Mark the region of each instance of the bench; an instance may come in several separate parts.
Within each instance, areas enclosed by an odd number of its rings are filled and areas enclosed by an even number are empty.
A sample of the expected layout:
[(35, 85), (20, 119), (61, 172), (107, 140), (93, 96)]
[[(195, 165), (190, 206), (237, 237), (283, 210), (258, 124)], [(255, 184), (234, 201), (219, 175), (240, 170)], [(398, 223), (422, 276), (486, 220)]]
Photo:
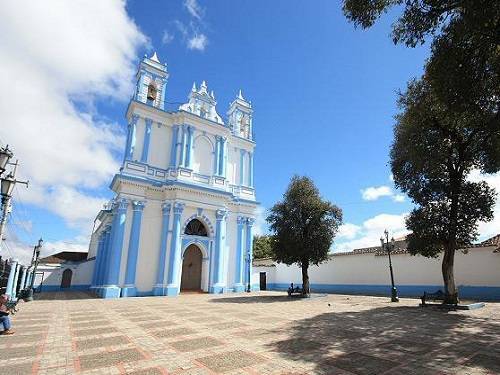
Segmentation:
[(445, 294), (440, 290), (439, 290), (434, 293), (429, 293), (424, 291), (424, 293), (422, 297), (421, 298), (422, 303), (421, 304), (422, 306), (426, 306), (426, 301), (444, 301)]
[(289, 287), (288, 290), (288, 296), (298, 295), (302, 295), (302, 288), (297, 287), (291, 288), (293, 287)]

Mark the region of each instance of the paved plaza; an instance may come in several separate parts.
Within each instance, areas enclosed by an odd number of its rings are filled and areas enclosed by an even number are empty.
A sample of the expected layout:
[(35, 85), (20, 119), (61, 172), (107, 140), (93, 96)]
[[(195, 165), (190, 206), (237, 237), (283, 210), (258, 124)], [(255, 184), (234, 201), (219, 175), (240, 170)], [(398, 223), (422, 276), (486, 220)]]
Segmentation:
[(387, 298), (333, 295), (304, 299), (290, 299), (282, 293), (271, 292), (218, 296), (203, 294), (182, 295), (176, 298), (152, 297), (106, 300), (95, 299), (83, 293), (44, 293), (39, 301), (20, 304), (20, 312), (13, 318), (16, 335), (0, 337), (0, 374), (146, 374), (353, 374), (500, 374), (500, 304), (488, 303), (485, 308), (471, 311), (447, 312), (432, 307), (420, 308), (416, 299), (402, 299), (399, 304), (391, 304)]

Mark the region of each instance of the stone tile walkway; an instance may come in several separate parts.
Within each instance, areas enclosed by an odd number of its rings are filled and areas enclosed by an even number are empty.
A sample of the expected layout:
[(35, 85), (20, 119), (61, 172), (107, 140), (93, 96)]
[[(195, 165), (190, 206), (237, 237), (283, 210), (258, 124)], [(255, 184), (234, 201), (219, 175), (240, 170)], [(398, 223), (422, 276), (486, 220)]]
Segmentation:
[(307, 299), (288, 299), (283, 293), (267, 292), (219, 296), (197, 294), (183, 295), (176, 298), (152, 297), (106, 300), (95, 299), (84, 293), (45, 293), (36, 301), (20, 305), (19, 313), (12, 318), (17, 335), (0, 337), (0, 375), (25, 374), (174, 374), (197, 375), (221, 373), (232, 374), (491, 374), (500, 373), (500, 304), (489, 303), (482, 310), (447, 312), (432, 307), (420, 308), (416, 299), (402, 299), (399, 304), (391, 304), (387, 298), (333, 295)]

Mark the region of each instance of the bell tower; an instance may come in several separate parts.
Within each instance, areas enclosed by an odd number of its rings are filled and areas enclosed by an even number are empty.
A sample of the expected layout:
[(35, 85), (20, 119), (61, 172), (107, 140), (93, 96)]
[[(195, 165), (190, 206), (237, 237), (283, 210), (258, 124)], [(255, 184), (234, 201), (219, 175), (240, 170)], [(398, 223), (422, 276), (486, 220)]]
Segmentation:
[(163, 110), (164, 106), (166, 86), (169, 76), (166, 64), (161, 64), (155, 52), (151, 57), (144, 57), (140, 64), (139, 70), (136, 77), (137, 81), (135, 97), (135, 100), (149, 105), (156, 108)]
[(253, 110), (250, 102), (243, 98), (241, 89), (236, 99), (230, 104), (230, 108), (227, 114), (228, 118), (229, 125), (232, 130), (233, 134), (239, 137), (251, 140), (253, 139), (252, 118), (252, 114)]

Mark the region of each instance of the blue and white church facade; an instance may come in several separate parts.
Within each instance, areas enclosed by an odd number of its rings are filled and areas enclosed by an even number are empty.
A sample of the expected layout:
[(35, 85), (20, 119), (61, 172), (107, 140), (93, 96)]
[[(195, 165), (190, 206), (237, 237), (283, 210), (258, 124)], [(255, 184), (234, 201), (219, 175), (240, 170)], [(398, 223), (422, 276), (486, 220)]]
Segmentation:
[(116, 196), (97, 216), (98, 225), (92, 235), (89, 258), (95, 258), (91, 286), (100, 297), (109, 298), (150, 295), (173, 296), (189, 290), (213, 293), (240, 292), (246, 288), (251, 270), (253, 228), (257, 206), (253, 176), (253, 159), (255, 144), (253, 137), (252, 106), (240, 92), (231, 103), (224, 121), (217, 111), (215, 95), (204, 82), (191, 88), (187, 102), (174, 111), (165, 110), (165, 99), (168, 95), (168, 72), (166, 64), (161, 64), (156, 54), (151, 57), (144, 57), (139, 66), (136, 89), (126, 112), (128, 127), (127, 139), (122, 166), (109, 185)]

